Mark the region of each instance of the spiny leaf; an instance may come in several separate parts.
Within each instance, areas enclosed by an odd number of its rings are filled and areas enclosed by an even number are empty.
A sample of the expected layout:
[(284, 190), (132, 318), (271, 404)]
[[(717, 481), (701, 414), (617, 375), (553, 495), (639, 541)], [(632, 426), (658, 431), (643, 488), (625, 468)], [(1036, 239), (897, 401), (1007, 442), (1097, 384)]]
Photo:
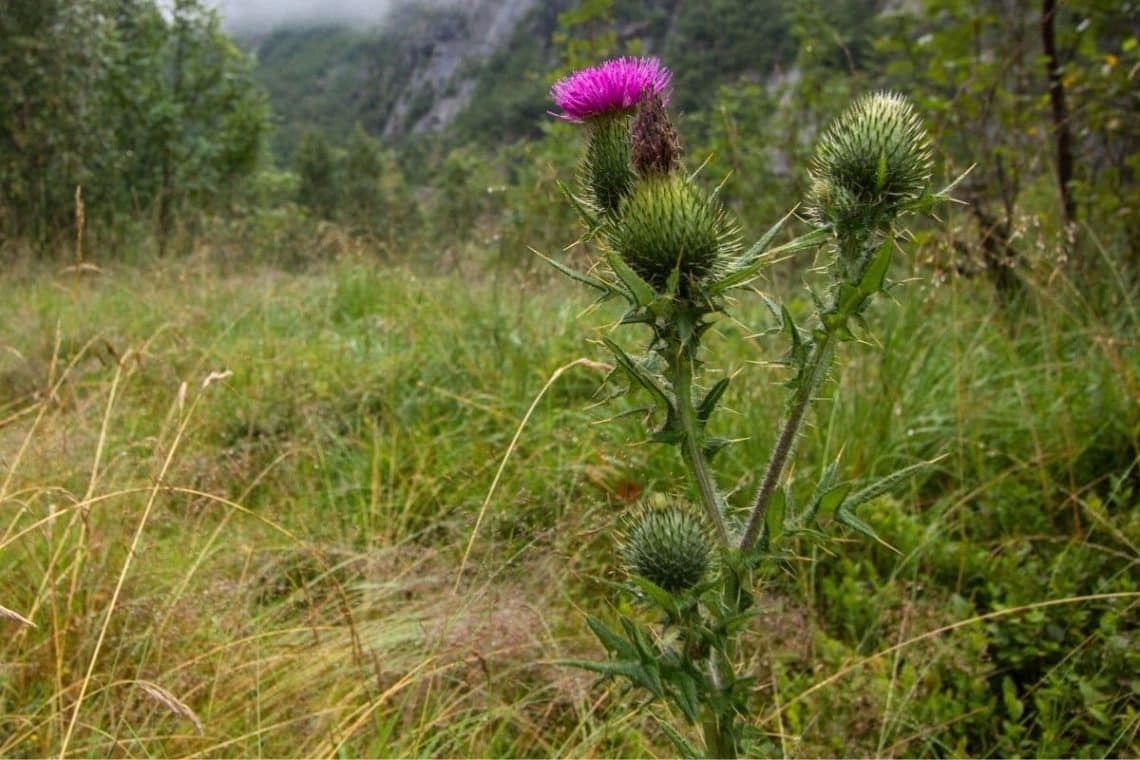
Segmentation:
[(843, 502), (842, 508), (850, 511), (867, 502), (887, 492), (901, 481), (939, 461), (935, 460), (926, 462), (920, 462), (901, 469), (882, 478), (852, 495)]
[(679, 618), (680, 614), (677, 602), (673, 595), (648, 579), (637, 576), (633, 576), (630, 580), (640, 592), (650, 599), (655, 605), (667, 613), (674, 620)]
[(836, 512), (852, 488), (852, 483), (845, 483), (830, 489), (821, 496), (818, 501), (818, 506), (813, 510), (809, 510), (813, 517), (817, 513), (821, 513), (825, 518), (830, 517)]
[(589, 208), (589, 205), (581, 199), (560, 181), (556, 181), (556, 185), (569, 201), (588, 228), (587, 236), (591, 236), (601, 227), (601, 223)]
[(871, 526), (859, 518), (844, 505), (841, 505), (837, 511), (835, 517), (836, 521), (877, 542), (894, 552), (901, 555), (900, 551), (879, 537), (874, 531)]
[(750, 263), (757, 257), (764, 253), (767, 248), (783, 226), (794, 214), (796, 209), (794, 207), (783, 217), (770, 227), (764, 235), (740, 257), (742, 261)]
[(626, 678), (635, 685), (651, 691), (650, 686), (651, 681), (641, 663), (635, 660), (618, 660), (596, 661), (574, 659), (558, 660), (557, 665), (577, 668), (610, 677), (621, 676)]
[(660, 387), (657, 381), (647, 372), (615, 342), (608, 338), (603, 336), (602, 340), (614, 355), (615, 359), (631, 378), (648, 391), (658, 401), (668, 409), (672, 409), (672, 404), (664, 389)]
[(730, 440), (722, 437), (707, 438), (703, 443), (702, 450), (707, 460), (711, 460), (724, 448), (728, 446), (731, 442)]
[(625, 262), (620, 255), (611, 251), (606, 254), (607, 262), (624, 285), (628, 288), (631, 299), (638, 307), (648, 306), (655, 299), (655, 292), (652, 287)]
[(879, 246), (859, 285), (860, 293), (865, 296), (870, 296), (883, 290), (890, 264), (894, 245), (893, 238), (889, 237)]
[(587, 616), (587, 624), (597, 637), (606, 650), (615, 654), (622, 659), (638, 659), (637, 651), (627, 640), (611, 629), (594, 616)]
[(580, 273), (549, 257), (533, 248), (528, 248), (531, 252), (538, 256), (561, 273), (570, 278), (576, 281), (598, 290), (608, 295), (620, 295), (621, 293), (611, 285), (603, 280), (592, 276)]
[(658, 720), (657, 724), (666, 734), (678, 752), (678, 756), (687, 760), (696, 760), (702, 756), (688, 741), (667, 722)]
[(748, 263), (732, 270), (726, 275), (709, 286), (709, 293), (714, 296), (733, 288), (745, 285), (756, 277), (762, 267), (771, 262), (778, 254), (789, 254), (827, 242), (831, 237), (830, 229), (816, 229), (782, 245), (764, 252), (762, 256), (758, 256)]
[(824, 494), (832, 489), (837, 478), (839, 461), (837, 459), (828, 465), (816, 486), (809, 500), (807, 509), (803, 517), (803, 523), (808, 524), (813, 520), (820, 507), (821, 500)]
[(723, 395), (729, 384), (731, 378), (725, 377), (716, 382), (705, 395), (698, 405), (696, 411), (699, 422), (703, 424), (707, 422), (720, 399)]
[(687, 721), (692, 724), (697, 721), (699, 709), (698, 691), (695, 679), (689, 673), (679, 670), (670, 674), (669, 680), (677, 686), (677, 690), (673, 696), (673, 700), (682, 711)]

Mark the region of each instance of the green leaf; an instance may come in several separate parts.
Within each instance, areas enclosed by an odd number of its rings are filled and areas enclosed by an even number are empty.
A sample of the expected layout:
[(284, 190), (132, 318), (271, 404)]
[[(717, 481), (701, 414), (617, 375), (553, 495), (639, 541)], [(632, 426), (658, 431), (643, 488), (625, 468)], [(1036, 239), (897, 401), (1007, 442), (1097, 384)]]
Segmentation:
[(666, 392), (651, 375), (647, 372), (615, 342), (608, 338), (603, 336), (602, 340), (612, 353), (618, 363), (631, 379), (635, 381), (649, 392), (663, 406), (672, 411), (673, 406)]
[(894, 247), (893, 238), (889, 237), (879, 246), (859, 285), (860, 294), (864, 296), (870, 296), (883, 290), (890, 264)]
[(680, 613), (677, 601), (672, 594), (647, 579), (636, 576), (631, 578), (631, 581), (639, 591), (647, 597), (674, 620), (680, 619)]
[(1020, 720), (1024, 711), (1024, 703), (1018, 698), (1016, 685), (1009, 676), (1005, 676), (1002, 681), (1002, 693), (1004, 705), (1012, 720), (1016, 722)]
[(892, 473), (861, 489), (852, 495), (843, 502), (842, 508), (850, 511), (867, 502), (887, 492), (901, 481), (934, 464), (938, 459), (930, 461), (919, 462)]
[(817, 246), (831, 239), (831, 232), (827, 229), (818, 229), (796, 238), (782, 245), (767, 251), (762, 255), (742, 266), (731, 271), (724, 277), (709, 286), (709, 294), (715, 296), (733, 288), (745, 285), (755, 279), (761, 268), (772, 261), (778, 254), (790, 254), (808, 248)]
[(833, 516), (850, 492), (853, 486), (849, 483), (844, 483), (830, 489), (823, 494), (819, 498), (817, 510), (811, 510), (809, 511), (821, 513), (824, 518), (829, 518)]
[(794, 207), (782, 218), (772, 225), (764, 235), (746, 251), (741, 255), (739, 260), (746, 266), (750, 264), (762, 255), (783, 226), (794, 214), (796, 209)]
[(837, 511), (835, 517), (836, 521), (875, 541), (893, 549), (875, 533), (871, 526), (849, 511), (844, 504)]
[(678, 756), (687, 760), (696, 760), (703, 757), (680, 733), (665, 721), (658, 720), (657, 724), (666, 734), (678, 752)]
[(695, 679), (688, 673), (682, 670), (675, 670), (669, 677), (670, 682), (677, 686), (677, 690), (674, 694), (674, 701), (681, 710), (688, 722), (692, 724), (697, 721), (699, 710), (698, 688)]
[(808, 349), (802, 338), (800, 331), (786, 307), (780, 306), (780, 312), (783, 325), (789, 333), (792, 345), (786, 360), (792, 366), (801, 370), (808, 360)]
[(573, 667), (611, 677), (621, 676), (626, 678), (632, 683), (637, 686), (648, 689), (649, 680), (642, 664), (635, 660), (618, 660), (596, 661), (572, 659), (558, 660), (557, 664), (566, 667)]
[(551, 258), (533, 248), (528, 248), (531, 252), (538, 256), (561, 273), (570, 278), (609, 295), (618, 295), (621, 293), (611, 285), (603, 280), (592, 276), (580, 273)]
[(839, 461), (837, 459), (828, 465), (816, 486), (809, 500), (807, 509), (803, 517), (803, 521), (805, 525), (811, 522), (814, 518), (819, 509), (822, 496), (834, 487), (837, 478)]
[(710, 417), (720, 399), (723, 395), (729, 384), (730, 378), (726, 377), (717, 381), (704, 396), (698, 405), (696, 411), (698, 420), (702, 425), (706, 423)]
[(679, 285), (681, 273), (680, 267), (674, 267), (671, 271), (667, 279), (666, 286), (666, 293), (670, 296), (676, 296), (679, 292)]
[(620, 621), (626, 634), (627, 639), (633, 643), (637, 651), (643, 662), (656, 662), (658, 651), (649, 640), (640, 626), (631, 619), (626, 616), (622, 616)]
[(606, 650), (615, 654), (622, 659), (638, 659), (637, 651), (627, 640), (609, 628), (597, 618), (593, 616), (587, 616), (587, 624), (602, 644)]
[(638, 275), (617, 253), (611, 251), (606, 253), (605, 257), (610, 266), (621, 281), (628, 289), (634, 303), (639, 307), (647, 306), (655, 300), (656, 294), (651, 285)]
[(556, 185), (569, 201), (586, 225), (589, 231), (587, 236), (591, 236), (601, 227), (601, 223), (589, 208), (589, 206), (560, 181), (556, 181)]
[(714, 437), (705, 439), (702, 446), (702, 450), (706, 458), (711, 461), (722, 449), (728, 446), (731, 442), (730, 440), (722, 437)]

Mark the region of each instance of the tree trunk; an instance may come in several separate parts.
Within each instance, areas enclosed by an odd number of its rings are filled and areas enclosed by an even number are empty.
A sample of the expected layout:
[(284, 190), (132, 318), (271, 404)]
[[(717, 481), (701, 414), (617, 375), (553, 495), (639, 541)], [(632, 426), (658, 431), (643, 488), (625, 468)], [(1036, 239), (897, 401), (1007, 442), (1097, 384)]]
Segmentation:
[(1041, 18), (1042, 40), (1048, 74), (1049, 90), (1056, 147), (1056, 168), (1060, 195), (1066, 224), (1075, 223), (1077, 216), (1076, 205), (1071, 193), (1070, 184), (1073, 173), (1073, 160), (1071, 132), (1068, 121), (1069, 116), (1065, 100), (1065, 91), (1056, 44), (1055, 26), (1056, 8), (1056, 0), (1043, 0)]

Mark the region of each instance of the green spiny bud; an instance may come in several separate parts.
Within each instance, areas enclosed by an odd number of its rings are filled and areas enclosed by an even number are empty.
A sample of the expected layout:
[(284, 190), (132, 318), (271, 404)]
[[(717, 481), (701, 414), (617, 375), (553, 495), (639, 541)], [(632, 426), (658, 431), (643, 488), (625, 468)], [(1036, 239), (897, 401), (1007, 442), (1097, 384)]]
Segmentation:
[(679, 503), (670, 503), (662, 507), (645, 507), (634, 517), (622, 542), (620, 552), (628, 571), (647, 580), (672, 593), (686, 590), (698, 584), (703, 578), (710, 565), (711, 546), (706, 530), (696, 513)]
[(636, 178), (631, 165), (631, 153), (628, 114), (619, 113), (593, 119), (588, 123), (589, 133), (587, 150), (583, 165), (582, 177), (589, 200), (599, 212), (612, 215), (617, 213), (622, 200), (631, 193)]
[(716, 200), (707, 196), (689, 180), (677, 174), (651, 176), (639, 183), (621, 205), (619, 217), (605, 232), (608, 243), (639, 276), (659, 290), (664, 290), (674, 269), (679, 269), (683, 289), (691, 282), (700, 282), (716, 275), (739, 250), (739, 230)]
[(840, 238), (886, 228), (906, 205), (920, 197), (927, 188), (931, 175), (931, 153), (927, 135), (919, 117), (907, 99), (901, 95), (883, 92), (862, 96), (833, 122), (820, 140), (811, 164), (811, 186), (808, 198), (808, 213), (818, 225), (831, 225)]

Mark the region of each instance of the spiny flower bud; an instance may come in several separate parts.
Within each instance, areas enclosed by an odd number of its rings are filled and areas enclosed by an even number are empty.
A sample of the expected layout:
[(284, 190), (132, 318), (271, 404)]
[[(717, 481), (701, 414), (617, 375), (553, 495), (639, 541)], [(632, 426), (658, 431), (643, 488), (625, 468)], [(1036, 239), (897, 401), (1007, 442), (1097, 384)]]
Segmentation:
[(639, 183), (622, 203), (618, 219), (605, 232), (608, 243), (639, 276), (659, 290), (664, 290), (674, 269), (679, 269), (683, 288), (690, 282), (699, 282), (717, 274), (739, 250), (739, 230), (716, 200), (707, 196), (687, 178), (673, 174), (666, 176), (651, 176)]
[(664, 104), (659, 94), (648, 89), (643, 92), (638, 111), (631, 128), (632, 158), (634, 168), (641, 177), (669, 174), (680, 165), (681, 149), (680, 142), (668, 116), (664, 109)]
[(808, 199), (808, 212), (818, 225), (831, 225), (839, 236), (885, 228), (905, 206), (921, 196), (930, 182), (932, 161), (928, 138), (920, 119), (907, 99), (899, 94), (880, 92), (861, 97), (833, 122), (819, 142), (810, 169), (812, 183)]
[(700, 582), (709, 568), (711, 551), (710, 541), (702, 523), (692, 510), (678, 503), (671, 503), (663, 507), (645, 507), (633, 520), (622, 542), (620, 553), (628, 571), (647, 580), (672, 593), (688, 590)]

